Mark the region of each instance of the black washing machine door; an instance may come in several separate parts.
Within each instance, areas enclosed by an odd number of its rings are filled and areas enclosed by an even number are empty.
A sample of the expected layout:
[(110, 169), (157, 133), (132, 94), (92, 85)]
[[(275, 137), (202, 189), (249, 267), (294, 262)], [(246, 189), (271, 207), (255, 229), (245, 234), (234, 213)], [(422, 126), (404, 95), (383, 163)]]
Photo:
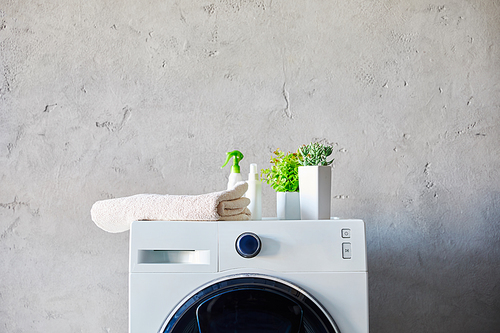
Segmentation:
[(291, 333), (341, 333), (334, 321), (328, 313), (314, 298), (298, 287), (286, 281), (274, 277), (254, 274), (244, 274), (226, 277), (215, 281), (194, 292), (183, 300), (166, 319), (159, 333)]

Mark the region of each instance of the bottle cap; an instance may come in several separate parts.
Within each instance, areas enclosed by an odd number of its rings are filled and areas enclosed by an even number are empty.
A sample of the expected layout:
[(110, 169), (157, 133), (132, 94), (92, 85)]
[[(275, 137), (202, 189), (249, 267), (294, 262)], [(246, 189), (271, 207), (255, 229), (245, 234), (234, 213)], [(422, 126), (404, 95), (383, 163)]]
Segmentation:
[(257, 169), (257, 164), (253, 163), (251, 164), (250, 165), (250, 171), (248, 177), (249, 180), (259, 180), (259, 177)]

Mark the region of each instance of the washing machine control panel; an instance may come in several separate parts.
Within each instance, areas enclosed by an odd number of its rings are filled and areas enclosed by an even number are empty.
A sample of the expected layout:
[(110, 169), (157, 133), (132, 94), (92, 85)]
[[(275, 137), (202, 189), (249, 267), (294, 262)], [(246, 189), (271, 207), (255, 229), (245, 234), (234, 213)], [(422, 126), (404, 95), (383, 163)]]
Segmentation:
[(366, 271), (365, 223), (361, 220), (278, 220), (267, 219), (260, 221), (226, 221), (218, 223), (219, 242), (218, 255), (218, 270), (225, 271), (245, 267), (251, 269), (259, 269), (275, 271), (306, 272), (333, 272)]

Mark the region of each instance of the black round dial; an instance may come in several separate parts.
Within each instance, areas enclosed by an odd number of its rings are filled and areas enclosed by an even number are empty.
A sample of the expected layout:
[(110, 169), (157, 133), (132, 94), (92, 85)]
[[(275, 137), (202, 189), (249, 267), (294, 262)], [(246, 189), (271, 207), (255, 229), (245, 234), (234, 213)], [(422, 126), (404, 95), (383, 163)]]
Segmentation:
[(255, 234), (250, 232), (246, 232), (238, 236), (235, 244), (236, 250), (241, 257), (248, 258), (252, 258), (258, 255), (261, 249), (261, 241), (259, 237)]

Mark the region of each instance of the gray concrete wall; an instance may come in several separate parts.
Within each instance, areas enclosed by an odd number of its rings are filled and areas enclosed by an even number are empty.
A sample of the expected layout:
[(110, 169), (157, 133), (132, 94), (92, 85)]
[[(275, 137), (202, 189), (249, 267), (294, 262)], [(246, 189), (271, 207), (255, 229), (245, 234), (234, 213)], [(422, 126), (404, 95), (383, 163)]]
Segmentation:
[[(334, 216), (362, 218), (367, 223), (371, 332), (499, 332), (500, 323), (500, 0), (321, 1), (317, 0), (177, 0), (44, 0), (24, 1), (0, 0), (0, 332), (127, 332), (128, 233), (109, 234), (97, 228), (90, 219), (90, 207), (96, 200), (142, 193), (197, 194), (225, 189), (228, 170), (220, 170), (227, 150), (239, 149), (246, 155), (241, 167), (245, 174), (251, 161), (266, 168), (273, 149), (292, 150), (317, 138), (336, 143), (332, 207)], [(264, 216), (275, 215), (274, 192), (265, 185)]]

